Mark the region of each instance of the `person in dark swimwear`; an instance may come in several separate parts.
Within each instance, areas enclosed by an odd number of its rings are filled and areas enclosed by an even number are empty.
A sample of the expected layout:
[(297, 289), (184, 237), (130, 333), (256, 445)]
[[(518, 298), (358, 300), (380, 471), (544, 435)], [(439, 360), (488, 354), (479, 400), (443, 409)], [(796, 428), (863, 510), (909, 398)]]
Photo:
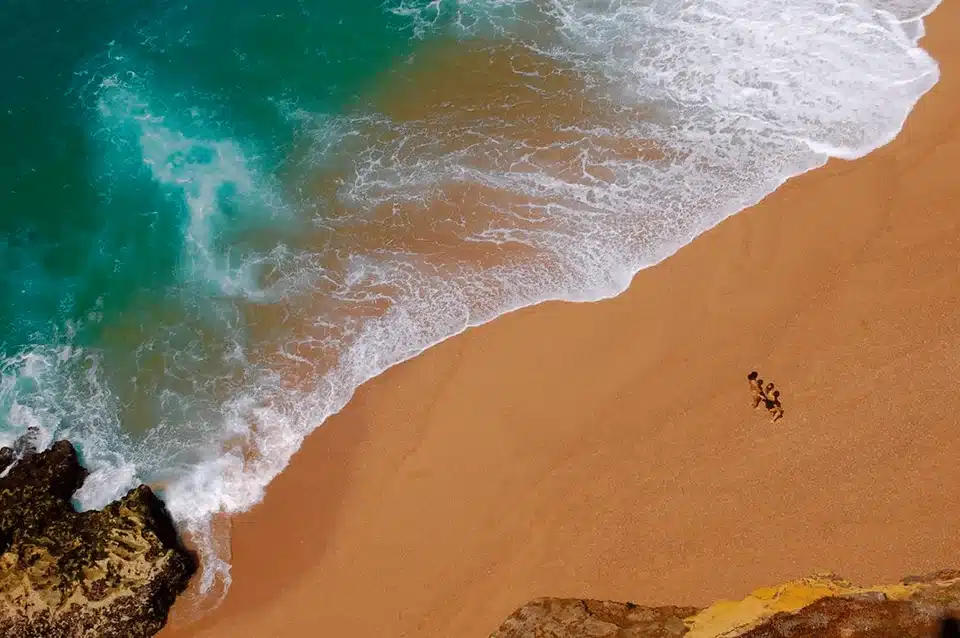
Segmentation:
[[(765, 403), (765, 407), (772, 416), (771, 422), (775, 422), (784, 416), (784, 411), (780, 399), (780, 392), (777, 390), (773, 390), (772, 393), (768, 393), (764, 401)], [(772, 383), (768, 385), (768, 391), (774, 387)]]

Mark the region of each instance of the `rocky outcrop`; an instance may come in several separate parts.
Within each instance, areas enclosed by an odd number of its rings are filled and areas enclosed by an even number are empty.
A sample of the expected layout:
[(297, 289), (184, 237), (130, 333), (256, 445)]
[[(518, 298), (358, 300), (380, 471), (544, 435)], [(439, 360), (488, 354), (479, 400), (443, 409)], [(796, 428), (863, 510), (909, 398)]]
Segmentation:
[(857, 587), (832, 575), (795, 581), (776, 587), (759, 589), (741, 601), (722, 601), (702, 610), (686, 607), (644, 607), (633, 604), (574, 599), (541, 598), (528, 603), (512, 614), (490, 638), (681, 638), (909, 638), (930, 638), (940, 635), (957, 638), (954, 618), (960, 614), (960, 571), (944, 571), (920, 577), (912, 577), (893, 585), (867, 588)]
[(136, 638), (154, 635), (165, 623), (169, 608), (197, 567), (194, 559), (183, 547), (162, 501), (146, 486), (140, 486), (100, 511), (76, 512), (70, 500), (87, 476), (71, 443), (62, 440), (46, 451), (37, 452), (29, 445), (0, 449), (0, 636), (7, 638)]
[(688, 630), (683, 620), (697, 613), (698, 609), (691, 607), (645, 607), (630, 603), (621, 603), (592, 600), (549, 598), (541, 598), (528, 603), (512, 614), (490, 638), (565, 638), (569, 637), (652, 638), (673, 638), (685, 634)]

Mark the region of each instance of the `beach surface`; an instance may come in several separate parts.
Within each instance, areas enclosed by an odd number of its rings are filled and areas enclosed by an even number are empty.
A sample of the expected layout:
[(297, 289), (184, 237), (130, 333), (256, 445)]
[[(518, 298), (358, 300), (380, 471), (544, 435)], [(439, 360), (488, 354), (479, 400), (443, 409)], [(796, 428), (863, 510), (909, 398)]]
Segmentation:
[[(233, 585), (221, 607), (193, 622), (183, 600), (163, 638), (358, 636), (463, 638), (489, 635), (515, 607), (542, 595), (698, 605), (741, 596), (757, 587), (829, 570), (866, 585), (960, 564), (955, 508), (960, 498), (960, 394), (955, 390), (960, 364), (960, 126), (956, 106), (960, 101), (960, 5), (945, 2), (928, 20), (924, 45), (941, 64), (942, 81), (920, 101), (897, 140), (859, 161), (839, 161), (790, 181), (762, 203), (727, 220), (664, 262), (637, 275), (629, 291), (612, 300), (588, 304), (551, 303), (515, 312), (451, 339), (364, 385), (344, 411), (312, 434), (257, 508), (232, 520)], [(781, 388), (786, 415), (774, 425), (762, 410), (752, 411), (745, 375), (754, 369)]]

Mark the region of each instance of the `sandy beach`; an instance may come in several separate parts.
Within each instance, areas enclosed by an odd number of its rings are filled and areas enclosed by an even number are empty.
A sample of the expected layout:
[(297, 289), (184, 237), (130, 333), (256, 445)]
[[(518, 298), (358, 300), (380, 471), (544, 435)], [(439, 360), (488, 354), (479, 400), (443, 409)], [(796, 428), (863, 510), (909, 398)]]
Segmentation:
[[(344, 411), (312, 434), (260, 506), (232, 521), (233, 586), (220, 608), (191, 624), (180, 609), (163, 638), (327, 636), (457, 638), (488, 636), (515, 607), (543, 595), (700, 605), (745, 594), (756, 587), (828, 570), (867, 584), (960, 564), (960, 543), (954, 512), (960, 496), (960, 395), (955, 388), (960, 369), (960, 182), (954, 173), (960, 164), (960, 43), (960, 5), (945, 3), (928, 19), (924, 45), (941, 64), (942, 81), (920, 101), (897, 140), (860, 161), (839, 161), (790, 181), (756, 207), (735, 215), (661, 264), (638, 274), (627, 293), (595, 304), (550, 303), (516, 312), (442, 343), (363, 386)], [(745, 375), (753, 368), (781, 387), (786, 415), (776, 424), (751, 407)]]

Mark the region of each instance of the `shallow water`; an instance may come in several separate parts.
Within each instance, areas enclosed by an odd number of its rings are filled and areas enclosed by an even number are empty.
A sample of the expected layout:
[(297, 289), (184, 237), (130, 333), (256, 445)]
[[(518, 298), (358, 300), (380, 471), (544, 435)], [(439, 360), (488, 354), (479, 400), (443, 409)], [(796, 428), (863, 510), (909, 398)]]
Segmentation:
[(229, 583), (229, 565), (208, 531), (214, 514), (250, 509), (309, 432), (344, 405), (359, 384), (437, 342), (513, 309), (551, 299), (594, 300), (620, 293), (637, 270), (661, 260), (702, 232), (829, 157), (855, 158), (893, 139), (916, 100), (938, 80), (937, 65), (917, 44), (929, 5), (894, 2), (643, 0), (397, 0), (345, 3), (317, 0), (76, 4), (62, 1), (9, 4), (0, 10), (3, 32), (0, 107), (2, 170), (0, 174), (0, 291), (8, 301), (0, 312), (0, 444), (37, 425), (43, 443), (68, 436), (93, 472), (77, 498), (82, 507), (99, 507), (141, 481), (161, 486), (174, 517), (199, 541), (205, 560), (204, 587)]

